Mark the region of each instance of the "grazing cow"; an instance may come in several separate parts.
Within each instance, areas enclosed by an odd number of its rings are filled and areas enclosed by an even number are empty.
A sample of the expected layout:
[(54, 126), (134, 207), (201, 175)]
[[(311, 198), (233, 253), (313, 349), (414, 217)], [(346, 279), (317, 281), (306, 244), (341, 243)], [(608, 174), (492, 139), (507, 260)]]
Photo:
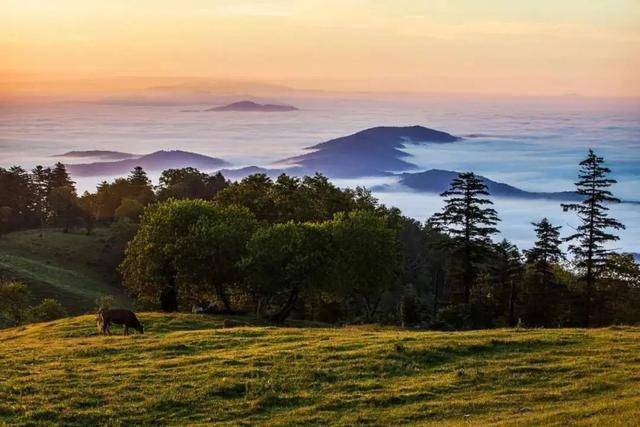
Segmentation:
[(124, 334), (125, 336), (129, 334), (129, 327), (136, 330), (141, 334), (145, 333), (143, 327), (136, 316), (132, 311), (125, 309), (101, 309), (97, 314), (97, 322), (98, 332), (106, 335), (110, 335), (110, 324), (124, 325)]

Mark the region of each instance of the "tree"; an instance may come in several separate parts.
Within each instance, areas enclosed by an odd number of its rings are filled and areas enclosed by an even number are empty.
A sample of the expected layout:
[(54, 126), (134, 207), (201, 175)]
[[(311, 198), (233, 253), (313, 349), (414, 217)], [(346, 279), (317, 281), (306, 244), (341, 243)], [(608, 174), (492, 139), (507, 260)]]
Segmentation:
[(330, 234), (325, 226), (318, 224), (289, 222), (284, 224), (277, 224), (259, 229), (248, 243), (248, 252), (241, 263), (246, 276), (245, 285), (254, 302), (254, 312), (259, 316), (266, 315), (270, 320), (280, 323), (288, 317), (302, 294), (315, 292), (330, 282), (333, 258)]
[(14, 281), (0, 281), (0, 325), (4, 322), (11, 326), (18, 325), (24, 321), (30, 298), (30, 294), (26, 285), (22, 283)]
[(543, 218), (539, 223), (532, 222), (536, 235), (536, 240), (532, 249), (524, 251), (528, 263), (538, 263), (542, 265), (547, 265), (564, 259), (564, 255), (560, 246), (562, 242), (560, 235), (561, 226), (554, 226), (549, 222), (547, 218)]
[(400, 258), (395, 230), (388, 226), (385, 218), (373, 212), (361, 211), (355, 211), (348, 213), (338, 213), (330, 223), (332, 231), (332, 240), (337, 262), (336, 275), (334, 282), (334, 291), (346, 294), (347, 298), (355, 299), (362, 309), (364, 321), (370, 322), (374, 320), (383, 295), (395, 285), (400, 271)]
[(49, 206), (50, 206), (53, 214), (52, 218), (55, 223), (63, 228), (63, 232), (67, 233), (69, 229), (77, 224), (83, 213), (80, 208), (74, 188), (69, 186), (53, 187), (48, 196)]
[(50, 209), (48, 203), (48, 197), (50, 176), (51, 172), (50, 168), (44, 168), (41, 166), (36, 166), (32, 171), (31, 177), (34, 199), (34, 210), (38, 218), (41, 231), (41, 237), (43, 237), (43, 229), (50, 215)]
[(116, 219), (125, 217), (131, 219), (132, 221), (136, 221), (142, 212), (144, 207), (138, 200), (129, 198), (124, 198), (121, 203), (119, 207), (115, 210), (114, 215)]
[(471, 289), (477, 277), (477, 266), (490, 243), (490, 236), (498, 232), (495, 226), (500, 221), (495, 210), (485, 206), (493, 204), (490, 200), (484, 197), (489, 195), (486, 184), (472, 172), (461, 173), (452, 181), (450, 189), (440, 195), (445, 198), (446, 204), (442, 211), (433, 215), (429, 220), (429, 224), (433, 227), (448, 234), (456, 248), (462, 264), (462, 280), (463, 288), (462, 303), (469, 304)]
[(197, 169), (190, 167), (179, 169), (170, 169), (163, 171), (159, 179), (158, 196), (158, 200), (166, 200), (170, 198), (181, 199), (195, 199), (212, 200), (217, 193), (228, 186), (228, 182), (224, 178), (220, 172), (211, 177)]
[(258, 221), (273, 223), (277, 222), (277, 216), (272, 195), (273, 181), (265, 174), (253, 174), (243, 179), (239, 182), (232, 183), (226, 188), (218, 193), (215, 198), (216, 202), (222, 205), (234, 205), (243, 206), (251, 211)]
[(625, 254), (611, 253), (603, 266), (595, 291), (595, 300), (592, 323), (596, 325), (627, 324), (638, 324), (640, 320), (640, 284), (640, 266), (635, 260), (632, 254)]
[(3, 208), (2, 227), (5, 231), (11, 231), (30, 227), (36, 224), (37, 221), (34, 209), (36, 202), (34, 196), (34, 191), (29, 173), (21, 167), (15, 166), (8, 169), (0, 168), (0, 208)]
[(72, 188), (75, 195), (75, 182), (71, 180), (71, 179), (66, 169), (65, 165), (58, 161), (54, 166), (54, 168), (48, 172), (48, 191), (61, 187), (67, 187)]
[(577, 190), (577, 194), (585, 198), (581, 202), (561, 205), (565, 211), (575, 211), (581, 223), (574, 234), (565, 239), (577, 242), (569, 245), (569, 250), (575, 257), (577, 267), (583, 272), (582, 277), (585, 285), (584, 318), (584, 326), (589, 326), (593, 299), (593, 291), (602, 268), (611, 250), (605, 246), (609, 242), (619, 240), (618, 236), (607, 231), (625, 229), (623, 224), (613, 218), (609, 217), (607, 203), (619, 202), (608, 189), (618, 181), (606, 177), (611, 172), (609, 168), (603, 166), (604, 159), (596, 154), (590, 149), (587, 158), (580, 163), (579, 181), (575, 183)]
[(237, 282), (237, 264), (240, 260), (248, 240), (253, 232), (254, 219), (246, 209), (235, 207), (219, 207), (210, 202), (201, 200), (171, 200), (152, 205), (143, 212), (138, 231), (126, 249), (125, 258), (120, 267), (124, 285), (134, 294), (147, 300), (158, 301), (164, 311), (176, 311), (179, 305), (197, 301), (208, 294), (216, 294), (226, 309), (231, 310), (227, 287)]
[(137, 165), (130, 173), (131, 174), (127, 177), (127, 181), (130, 185), (130, 189), (125, 197), (135, 200), (144, 206), (154, 201), (155, 196), (151, 182), (143, 168)]
[(517, 322), (515, 310), (517, 301), (519, 294), (518, 284), (522, 278), (522, 258), (518, 249), (515, 245), (505, 239), (503, 239), (500, 243), (494, 246), (493, 251), (494, 254), (488, 267), (489, 277), (493, 290), (493, 297), (500, 309), (498, 314), (505, 315), (510, 326), (515, 326)]
[(50, 298), (46, 298), (39, 304), (28, 309), (27, 316), (30, 322), (47, 322), (65, 317), (67, 313), (63, 306), (57, 300)]
[(560, 312), (565, 302), (566, 290), (556, 277), (557, 264), (565, 258), (560, 246), (562, 242), (560, 235), (561, 226), (553, 226), (546, 217), (539, 222), (533, 222), (536, 238), (533, 248), (524, 251), (527, 263), (527, 270), (524, 279), (523, 317), (527, 324), (533, 326), (556, 326), (560, 320)]

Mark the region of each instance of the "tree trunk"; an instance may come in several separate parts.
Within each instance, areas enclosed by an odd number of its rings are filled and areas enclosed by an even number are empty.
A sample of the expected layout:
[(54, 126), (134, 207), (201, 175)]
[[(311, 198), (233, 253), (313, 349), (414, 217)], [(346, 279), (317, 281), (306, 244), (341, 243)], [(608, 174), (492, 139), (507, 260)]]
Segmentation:
[(515, 280), (511, 279), (510, 295), (509, 300), (509, 322), (512, 327), (516, 325), (515, 316), (515, 307), (516, 293), (516, 289)]
[(295, 289), (291, 291), (291, 292), (287, 301), (281, 308), (278, 312), (270, 316), (270, 320), (276, 323), (283, 323), (290, 314), (297, 301), (299, 293), (299, 289)]
[(224, 287), (221, 283), (216, 283), (214, 286), (216, 293), (218, 297), (222, 303), (227, 314), (231, 314), (234, 313), (230, 302), (229, 297), (225, 291)]
[(160, 297), (160, 301), (161, 309), (166, 312), (175, 312), (178, 308), (177, 293), (176, 289), (175, 278), (171, 278), (169, 285), (161, 292)]
[(432, 317), (433, 321), (437, 321), (438, 314), (439, 294), (439, 277), (438, 270), (435, 270), (432, 276), (432, 279), (434, 283), (434, 297), (433, 310)]

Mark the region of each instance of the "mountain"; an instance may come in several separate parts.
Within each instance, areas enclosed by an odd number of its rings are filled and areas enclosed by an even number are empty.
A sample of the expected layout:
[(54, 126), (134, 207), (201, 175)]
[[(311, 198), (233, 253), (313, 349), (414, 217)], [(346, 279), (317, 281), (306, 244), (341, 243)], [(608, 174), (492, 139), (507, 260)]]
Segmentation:
[(184, 151), (176, 150), (174, 151), (159, 151), (132, 159), (127, 159), (118, 161), (104, 162), (97, 162), (85, 164), (68, 164), (66, 165), (71, 174), (75, 176), (107, 176), (122, 175), (126, 174), (136, 166), (140, 166), (149, 172), (157, 171), (161, 171), (172, 168), (194, 167), (204, 171), (216, 169), (230, 164), (221, 159)]
[(259, 104), (252, 101), (239, 101), (223, 106), (211, 108), (203, 111), (210, 111), (219, 112), (226, 111), (249, 112), (286, 112), (299, 110), (296, 107), (287, 105), (267, 104)]
[(87, 150), (85, 151), (71, 151), (61, 154), (54, 155), (53, 157), (83, 158), (95, 158), (113, 160), (119, 160), (133, 158), (138, 158), (142, 156), (138, 154), (127, 153), (114, 151), (96, 150)]
[[(416, 173), (404, 173), (399, 175), (400, 179), (399, 183), (414, 190), (433, 193), (442, 193), (448, 189), (452, 180), (458, 176), (458, 172), (445, 170), (434, 169)], [(571, 191), (553, 192), (529, 192), (507, 184), (494, 181), (483, 176), (479, 176), (487, 186), (490, 194), (497, 197), (505, 197), (525, 199), (545, 199), (569, 201), (581, 200), (581, 196), (576, 193)], [(376, 189), (383, 192), (386, 188), (381, 186)]]
[(393, 171), (416, 169), (415, 165), (404, 160), (409, 155), (401, 150), (409, 143), (417, 144), (430, 143), (451, 143), (461, 139), (448, 133), (419, 126), (409, 126), (407, 127), (376, 127), (368, 129), (346, 136), (330, 140), (307, 148), (313, 152), (283, 160), (284, 163), (294, 164), (311, 173), (318, 171), (332, 177), (349, 178), (355, 177), (388, 175)]

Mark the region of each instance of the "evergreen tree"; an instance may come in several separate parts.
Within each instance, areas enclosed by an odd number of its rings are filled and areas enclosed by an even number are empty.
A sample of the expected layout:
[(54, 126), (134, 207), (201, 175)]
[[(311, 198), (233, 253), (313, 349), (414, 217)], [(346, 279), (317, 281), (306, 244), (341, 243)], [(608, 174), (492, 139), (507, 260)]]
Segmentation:
[(476, 279), (477, 273), (476, 265), (481, 259), (490, 241), (490, 236), (498, 232), (495, 227), (499, 220), (495, 209), (486, 206), (494, 204), (484, 196), (489, 196), (486, 184), (472, 172), (461, 173), (452, 181), (450, 189), (440, 195), (445, 198), (446, 205), (442, 212), (434, 214), (429, 220), (430, 225), (450, 235), (454, 244), (459, 251), (460, 258), (462, 263), (463, 303), (468, 304), (470, 297), (471, 289)]
[(531, 224), (534, 226), (537, 238), (532, 249), (524, 251), (527, 262), (527, 274), (524, 281), (524, 301), (523, 314), (527, 324), (535, 326), (557, 326), (554, 322), (558, 321), (558, 308), (563, 302), (561, 296), (564, 290), (557, 282), (554, 271), (554, 265), (565, 258), (560, 246), (562, 240), (560, 236), (561, 226), (554, 226), (544, 217), (540, 222)]
[(539, 223), (531, 223), (534, 227), (536, 233), (537, 239), (532, 249), (523, 251), (527, 258), (527, 262), (532, 263), (539, 263), (546, 265), (553, 262), (557, 262), (564, 258), (560, 245), (562, 241), (559, 230), (563, 227), (559, 226), (554, 226), (549, 222), (547, 218), (543, 218)]
[(575, 183), (579, 195), (584, 196), (584, 200), (578, 203), (562, 204), (563, 210), (576, 212), (580, 220), (580, 224), (573, 235), (569, 236), (565, 240), (577, 242), (569, 245), (569, 251), (575, 256), (577, 265), (583, 272), (583, 279), (585, 286), (584, 325), (589, 327), (594, 286), (602, 267), (611, 251), (605, 247), (606, 243), (618, 240), (618, 236), (607, 231), (611, 229), (616, 230), (625, 229), (624, 225), (615, 219), (608, 216), (606, 203), (619, 202), (608, 189), (618, 181), (606, 177), (611, 172), (609, 168), (603, 166), (604, 159), (598, 156), (590, 149), (587, 158), (580, 163), (579, 181)]
[(516, 305), (519, 295), (519, 290), (517, 284), (521, 282), (522, 270), (522, 258), (519, 249), (514, 244), (504, 239), (494, 246), (494, 253), (488, 267), (489, 278), (493, 289), (493, 295), (499, 305), (500, 311), (498, 314), (504, 314), (510, 326), (515, 326), (517, 321), (515, 310)]
[(151, 181), (142, 167), (136, 166), (130, 173), (127, 180), (131, 187), (129, 190), (131, 194), (124, 195), (127, 197), (135, 200), (144, 206), (152, 202), (155, 197)]
[(39, 220), (40, 230), (41, 228), (40, 237), (43, 237), (43, 229), (50, 213), (50, 210), (47, 199), (48, 194), (49, 178), (51, 171), (49, 168), (44, 168), (41, 166), (36, 166), (32, 171), (31, 177), (34, 197), (34, 210)]
[(48, 190), (50, 191), (56, 188), (64, 187), (68, 187), (72, 189), (75, 196), (75, 182), (71, 180), (69, 175), (64, 164), (57, 162), (52, 170), (48, 173)]

